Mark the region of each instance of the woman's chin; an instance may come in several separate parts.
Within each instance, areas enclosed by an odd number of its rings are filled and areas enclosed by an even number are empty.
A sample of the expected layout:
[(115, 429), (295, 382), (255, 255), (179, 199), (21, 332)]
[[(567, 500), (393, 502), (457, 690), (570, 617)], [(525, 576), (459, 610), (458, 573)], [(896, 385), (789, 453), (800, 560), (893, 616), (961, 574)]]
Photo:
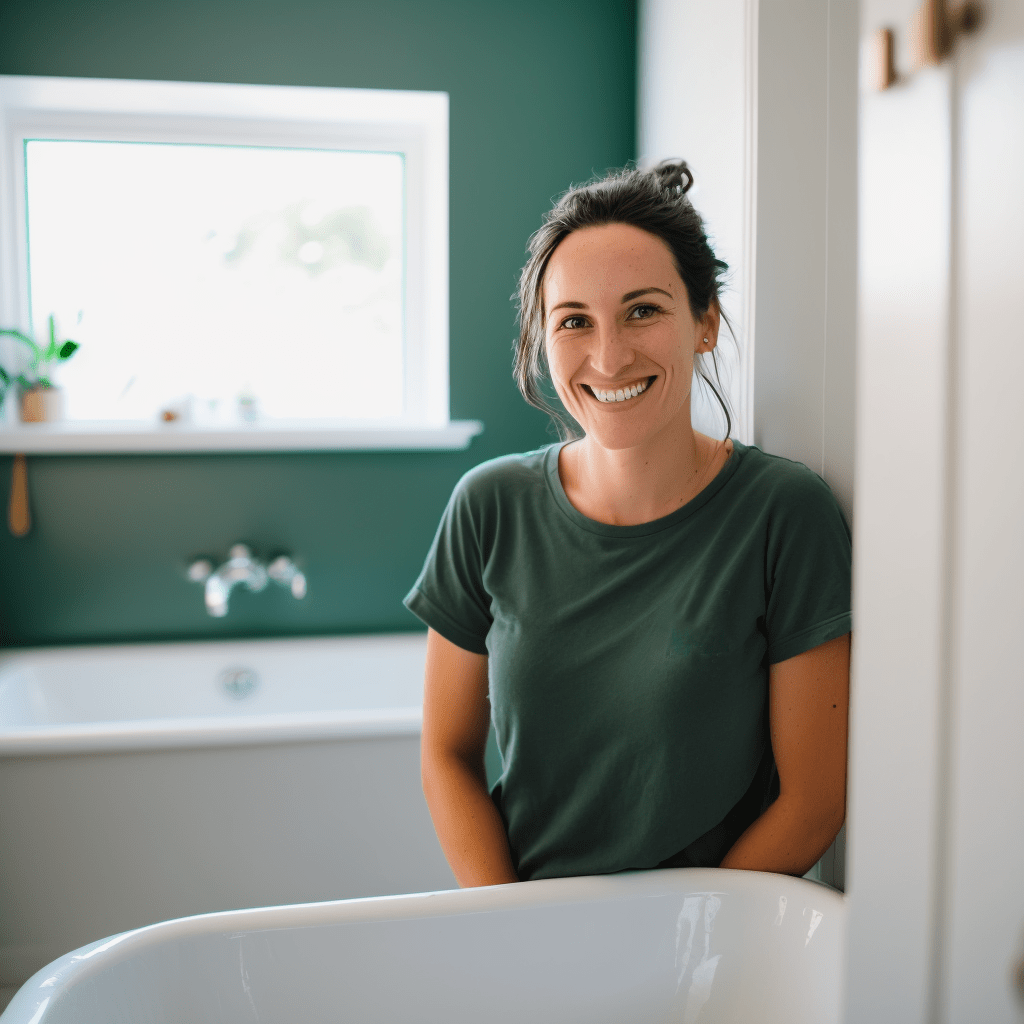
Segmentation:
[(591, 423), (581, 424), (589, 441), (603, 449), (611, 451), (625, 450), (639, 447), (651, 439), (652, 431), (640, 424), (620, 423)]
[(685, 408), (667, 420), (662, 417), (655, 419), (649, 416), (616, 415), (587, 417), (585, 422), (581, 420), (580, 424), (590, 442), (610, 451), (642, 448), (649, 445), (656, 445), (659, 441), (678, 437), (680, 430), (690, 426), (689, 409)]

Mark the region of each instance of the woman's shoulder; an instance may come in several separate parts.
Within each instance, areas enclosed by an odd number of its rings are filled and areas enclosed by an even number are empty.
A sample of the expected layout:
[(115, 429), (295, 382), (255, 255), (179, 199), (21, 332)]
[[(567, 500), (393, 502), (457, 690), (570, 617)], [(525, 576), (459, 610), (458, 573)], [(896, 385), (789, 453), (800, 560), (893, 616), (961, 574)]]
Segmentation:
[(529, 452), (502, 455), (483, 462), (467, 471), (462, 477), (455, 489), (474, 493), (502, 490), (531, 481), (542, 480), (547, 472), (548, 461), (557, 445), (549, 445)]
[(793, 459), (769, 453), (755, 445), (744, 445), (734, 442), (734, 446), (740, 449), (742, 456), (739, 474), (747, 483), (781, 495), (811, 491), (824, 491), (831, 493), (829, 486), (821, 476), (805, 464)]
[(552, 459), (556, 457), (557, 443), (527, 452), (503, 455), (483, 462), (467, 471), (456, 484), (452, 497), (453, 503), (475, 507), (504, 506), (511, 501), (547, 488), (546, 479)]
[(802, 513), (812, 514), (835, 510), (842, 514), (837, 500), (828, 483), (816, 472), (802, 462), (766, 452), (754, 445), (740, 446), (742, 458), (735, 475), (737, 488), (747, 500), (754, 501), (767, 512), (786, 512), (798, 515)]

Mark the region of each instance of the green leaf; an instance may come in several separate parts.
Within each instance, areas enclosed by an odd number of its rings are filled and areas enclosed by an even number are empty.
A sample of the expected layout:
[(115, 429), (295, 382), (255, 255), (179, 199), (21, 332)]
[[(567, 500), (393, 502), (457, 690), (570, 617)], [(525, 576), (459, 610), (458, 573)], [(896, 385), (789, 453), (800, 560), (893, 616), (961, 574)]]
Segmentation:
[(80, 347), (79, 343), (72, 340), (66, 340), (60, 347), (57, 354), (57, 358), (64, 360), (68, 359)]
[(56, 349), (56, 340), (54, 316), (51, 314), (48, 319), (49, 328), (50, 349)]
[(11, 384), (11, 378), (7, 372), (0, 366), (0, 379), (3, 383), (5, 387)]
[(0, 329), (0, 335), (12, 336), (30, 348), (36, 357), (41, 350), (32, 338), (20, 331), (15, 329)]

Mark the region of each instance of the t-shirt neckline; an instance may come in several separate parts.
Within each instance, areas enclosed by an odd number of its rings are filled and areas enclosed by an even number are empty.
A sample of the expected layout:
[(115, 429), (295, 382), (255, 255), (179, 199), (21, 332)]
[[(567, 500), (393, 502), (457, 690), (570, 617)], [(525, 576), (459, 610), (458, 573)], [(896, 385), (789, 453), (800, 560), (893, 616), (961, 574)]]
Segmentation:
[(603, 523), (592, 519), (580, 512), (569, 500), (564, 490), (558, 471), (558, 459), (561, 449), (571, 441), (556, 442), (549, 447), (545, 455), (545, 468), (549, 489), (557, 506), (577, 526), (594, 534), (624, 538), (650, 535), (672, 527), (696, 513), (717, 495), (733, 476), (749, 447), (732, 438), (733, 449), (725, 463), (710, 483), (688, 502), (667, 515), (648, 522), (630, 525), (619, 525)]

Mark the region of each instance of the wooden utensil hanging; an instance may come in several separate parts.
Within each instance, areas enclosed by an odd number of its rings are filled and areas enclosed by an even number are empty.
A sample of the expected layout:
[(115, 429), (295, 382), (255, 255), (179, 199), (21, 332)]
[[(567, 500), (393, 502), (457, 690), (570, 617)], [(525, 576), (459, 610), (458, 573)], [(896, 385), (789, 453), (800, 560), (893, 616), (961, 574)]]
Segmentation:
[(31, 520), (29, 508), (27, 468), (26, 457), (22, 452), (14, 455), (12, 470), (11, 487), (8, 511), (8, 522), (11, 533), (16, 537), (23, 537), (29, 532), (31, 525)]

